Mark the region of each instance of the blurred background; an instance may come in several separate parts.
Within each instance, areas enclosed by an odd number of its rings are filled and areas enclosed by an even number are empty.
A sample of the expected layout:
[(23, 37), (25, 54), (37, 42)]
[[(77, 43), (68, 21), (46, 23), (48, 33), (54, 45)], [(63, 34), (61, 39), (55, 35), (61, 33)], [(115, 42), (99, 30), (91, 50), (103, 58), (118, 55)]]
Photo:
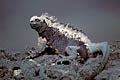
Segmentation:
[(37, 45), (37, 39), (38, 35), (37, 32), (31, 29), (29, 24), (29, 20), (32, 16), (36, 15), (39, 16), (43, 13), (47, 12), (51, 15), (56, 16), (60, 22), (69, 23), (85, 31), (85, 32), (91, 40), (93, 42), (111, 41), (116, 40), (120, 40), (120, 0), (76, 0), (0, 0), (0, 48), (5, 49), (9, 51), (19, 51), (24, 50), (25, 46), (36, 47)]

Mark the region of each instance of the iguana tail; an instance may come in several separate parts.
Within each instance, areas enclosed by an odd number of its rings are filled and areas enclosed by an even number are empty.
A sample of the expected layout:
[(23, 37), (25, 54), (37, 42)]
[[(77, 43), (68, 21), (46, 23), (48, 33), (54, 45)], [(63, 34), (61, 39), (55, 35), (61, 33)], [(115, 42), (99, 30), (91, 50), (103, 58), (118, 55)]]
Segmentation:
[(97, 70), (96, 70), (85, 80), (93, 80), (104, 68), (107, 63), (109, 56), (110, 52), (109, 54), (109, 46), (107, 42), (104, 42), (96, 44), (99, 45), (96, 47), (100, 49), (98, 50), (101, 50), (103, 54), (102, 62), (101, 63)]

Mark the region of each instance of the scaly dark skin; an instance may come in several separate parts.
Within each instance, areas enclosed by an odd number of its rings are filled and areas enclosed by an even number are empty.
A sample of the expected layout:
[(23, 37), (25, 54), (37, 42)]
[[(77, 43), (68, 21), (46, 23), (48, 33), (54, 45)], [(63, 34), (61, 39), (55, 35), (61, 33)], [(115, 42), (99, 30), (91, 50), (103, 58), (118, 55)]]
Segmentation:
[(36, 19), (35, 21), (30, 22), (31, 28), (36, 30), (38, 33), (40, 38), (41, 37), (48, 39), (47, 40), (47, 45), (53, 49), (54, 49), (55, 53), (60, 54), (66, 55), (65, 47), (66, 48), (68, 46), (81, 46), (82, 49), (78, 49), (78, 51), (79, 55), (83, 58), (87, 58), (88, 56), (87, 49), (85, 45), (84, 46), (84, 42), (76, 40), (72, 38), (68, 38), (63, 34), (60, 33), (58, 29), (52, 27), (48, 27), (48, 25), (44, 22), (46, 21), (41, 22), (41, 21)]

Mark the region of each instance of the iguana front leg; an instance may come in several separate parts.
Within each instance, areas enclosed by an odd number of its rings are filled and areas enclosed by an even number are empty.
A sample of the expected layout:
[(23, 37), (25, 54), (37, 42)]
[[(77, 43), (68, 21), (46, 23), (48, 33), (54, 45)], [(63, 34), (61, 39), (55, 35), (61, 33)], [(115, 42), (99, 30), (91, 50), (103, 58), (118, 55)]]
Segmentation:
[(102, 42), (100, 43), (92, 43), (88, 45), (87, 46), (88, 50), (88, 54), (94, 53), (94, 52), (98, 51), (102, 51), (103, 55), (102, 61), (100, 65), (97, 70), (92, 73), (87, 79), (89, 80), (93, 80), (95, 76), (101, 72), (106, 64), (108, 60), (109, 54), (110, 54), (109, 51), (109, 46), (107, 42)]
[(47, 47), (46, 43), (47, 45), (47, 39), (45, 38), (39, 37), (38, 40), (38, 49), (39, 53), (40, 53), (45, 50), (46, 46)]
[(45, 38), (39, 37), (38, 40), (38, 49), (37, 50), (35, 49), (26, 49), (26, 52), (30, 55), (25, 58), (29, 58), (27, 59), (32, 58), (33, 58), (39, 55), (40, 55), (40, 53), (44, 51), (47, 46), (46, 43), (47, 45), (47, 40)]

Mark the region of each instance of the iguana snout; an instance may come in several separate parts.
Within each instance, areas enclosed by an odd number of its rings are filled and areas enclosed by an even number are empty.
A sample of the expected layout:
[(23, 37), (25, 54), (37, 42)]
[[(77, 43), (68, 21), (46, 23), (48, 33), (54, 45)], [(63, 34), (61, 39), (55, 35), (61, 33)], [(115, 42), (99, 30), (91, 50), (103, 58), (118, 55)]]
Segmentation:
[(34, 19), (36, 20), (30, 21), (30, 24), (32, 29), (36, 29), (40, 27), (42, 27), (42, 22), (38, 19)]

